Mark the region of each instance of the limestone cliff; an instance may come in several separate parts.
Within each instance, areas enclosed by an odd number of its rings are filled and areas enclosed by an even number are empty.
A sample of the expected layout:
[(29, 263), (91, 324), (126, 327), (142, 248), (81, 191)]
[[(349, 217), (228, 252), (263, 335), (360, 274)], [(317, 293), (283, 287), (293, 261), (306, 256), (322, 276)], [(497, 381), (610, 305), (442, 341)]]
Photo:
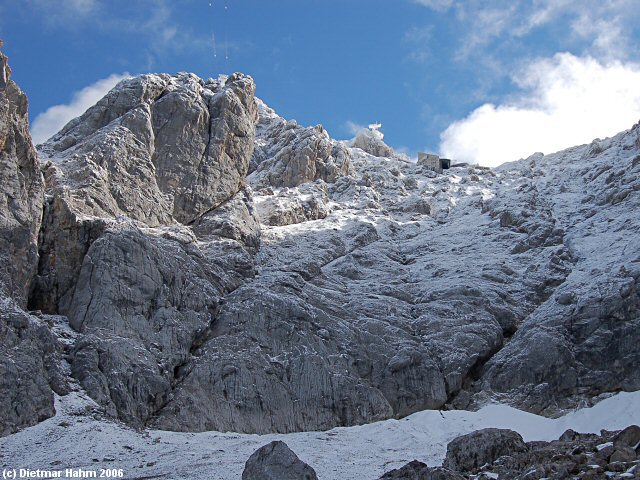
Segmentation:
[[(469, 408), (494, 398), (551, 415), (605, 392), (640, 389), (639, 249), (640, 126), (614, 137), (547, 156), (539, 155), (494, 169), (456, 166), (443, 175), (396, 157), (380, 138), (340, 143), (320, 127), (304, 127), (280, 117), (254, 96), (254, 80), (242, 74), (206, 81), (191, 74), (138, 76), (121, 82), (99, 102), (40, 147), (40, 161), (46, 180), (46, 194), (26, 125), (26, 100), (10, 80), (0, 93), (1, 180), (6, 193), (1, 206), (4, 302), (2, 344), (18, 375), (27, 370), (33, 382), (23, 394), (38, 400), (24, 411), (14, 406), (2, 420), (4, 434), (52, 414), (52, 389), (83, 388), (107, 413), (132, 425), (187, 431), (287, 432), (359, 424), (444, 406)], [(0, 401), (13, 405), (4, 390)], [(68, 362), (58, 362), (63, 349)]]

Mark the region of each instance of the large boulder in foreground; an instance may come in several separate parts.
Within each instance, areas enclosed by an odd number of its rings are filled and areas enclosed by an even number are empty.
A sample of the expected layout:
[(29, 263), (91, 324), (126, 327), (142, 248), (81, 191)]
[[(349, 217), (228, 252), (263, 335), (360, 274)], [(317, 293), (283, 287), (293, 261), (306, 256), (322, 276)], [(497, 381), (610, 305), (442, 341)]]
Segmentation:
[(462, 472), (473, 472), (485, 464), (494, 462), (499, 457), (527, 451), (528, 448), (519, 433), (506, 429), (489, 428), (480, 430), (458, 437), (448, 444), (446, 457), (443, 466), (450, 469)]
[(282, 441), (273, 441), (254, 452), (247, 461), (242, 476), (242, 480), (317, 480), (317, 476), (313, 468), (299, 459), (295, 453)]

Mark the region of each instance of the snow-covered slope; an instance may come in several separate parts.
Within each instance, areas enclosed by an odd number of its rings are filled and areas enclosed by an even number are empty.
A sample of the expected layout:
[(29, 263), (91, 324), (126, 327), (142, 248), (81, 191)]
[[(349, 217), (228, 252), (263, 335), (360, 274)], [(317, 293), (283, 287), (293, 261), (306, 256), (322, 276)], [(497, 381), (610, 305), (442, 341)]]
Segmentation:
[(116, 422), (105, 420), (98, 414), (95, 403), (81, 395), (73, 394), (56, 399), (56, 417), (0, 440), (0, 462), (4, 468), (60, 469), (71, 468), (122, 468), (126, 479), (158, 478), (176, 480), (240, 480), (246, 460), (256, 449), (274, 440), (282, 440), (304, 461), (314, 467), (320, 480), (339, 480), (352, 479), (375, 480), (385, 472), (416, 459), (433, 466), (440, 465), (445, 457), (447, 443), (459, 436), (483, 428), (508, 428), (519, 432), (526, 441), (557, 439), (568, 428), (584, 433), (599, 433), (600, 429), (617, 430), (632, 424), (640, 424), (640, 392), (616, 394), (593, 407), (580, 410), (556, 419), (549, 419), (502, 405), (489, 405), (476, 412), (460, 411), (423, 411), (400, 420), (388, 420), (361, 426), (336, 428), (328, 431), (259, 435), (211, 432), (197, 433), (178, 433), (154, 430), (136, 431)]

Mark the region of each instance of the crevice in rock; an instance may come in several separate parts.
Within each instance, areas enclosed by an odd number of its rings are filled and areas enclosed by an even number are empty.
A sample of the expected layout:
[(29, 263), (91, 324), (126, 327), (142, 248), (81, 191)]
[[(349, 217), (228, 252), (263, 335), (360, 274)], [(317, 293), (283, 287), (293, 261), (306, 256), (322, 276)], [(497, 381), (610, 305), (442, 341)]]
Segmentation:
[(188, 352), (187, 357), (173, 367), (172, 374), (170, 381), (170, 388), (162, 394), (162, 399), (160, 403), (143, 423), (148, 426), (154, 422), (169, 403), (173, 393), (188, 377), (192, 370), (194, 361), (197, 357), (197, 351), (209, 340), (214, 337), (214, 331), (218, 321), (220, 312), (220, 307), (224, 302), (219, 300), (218, 308), (211, 312), (212, 316), (208, 326), (195, 334)]
[(45, 232), (47, 217), (47, 212), (50, 208), (51, 198), (45, 198), (42, 208), (42, 213), (40, 227), (38, 234), (38, 262), (36, 274), (31, 280), (27, 302), (27, 307), (29, 311), (42, 310), (46, 313), (57, 314), (57, 304), (55, 309), (42, 309), (43, 304), (41, 298), (41, 293), (39, 288), (38, 279), (44, 269), (43, 260), (45, 256), (45, 252), (43, 251)]
[(43, 210), (43, 218), (38, 238), (38, 249), (39, 257), (37, 273), (31, 284), (28, 301), (28, 309), (32, 311), (39, 310), (45, 313), (67, 315), (68, 303), (73, 292), (85, 257), (91, 246), (106, 230), (107, 223), (103, 220), (89, 220), (78, 221), (76, 217), (60, 199), (50, 196), (45, 199)]

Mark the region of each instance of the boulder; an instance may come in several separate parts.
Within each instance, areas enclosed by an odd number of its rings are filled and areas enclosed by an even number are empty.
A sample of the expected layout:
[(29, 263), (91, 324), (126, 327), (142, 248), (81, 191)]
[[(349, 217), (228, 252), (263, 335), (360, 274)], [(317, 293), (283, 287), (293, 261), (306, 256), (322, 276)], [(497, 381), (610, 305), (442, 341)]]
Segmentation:
[(295, 453), (283, 441), (273, 441), (259, 449), (250, 456), (246, 463), (242, 476), (242, 480), (317, 480), (317, 476), (313, 468), (299, 459)]
[(448, 444), (446, 456), (443, 466), (456, 471), (473, 473), (485, 464), (492, 463), (501, 456), (517, 454), (528, 450), (527, 446), (518, 432), (505, 429), (488, 428), (480, 430), (458, 437)]
[(384, 474), (379, 480), (464, 480), (464, 477), (458, 473), (443, 467), (428, 467), (425, 463), (415, 460), (398, 469), (395, 469)]
[(631, 425), (618, 433), (614, 438), (614, 446), (619, 447), (626, 447), (637, 448), (640, 443), (640, 427), (637, 425)]

